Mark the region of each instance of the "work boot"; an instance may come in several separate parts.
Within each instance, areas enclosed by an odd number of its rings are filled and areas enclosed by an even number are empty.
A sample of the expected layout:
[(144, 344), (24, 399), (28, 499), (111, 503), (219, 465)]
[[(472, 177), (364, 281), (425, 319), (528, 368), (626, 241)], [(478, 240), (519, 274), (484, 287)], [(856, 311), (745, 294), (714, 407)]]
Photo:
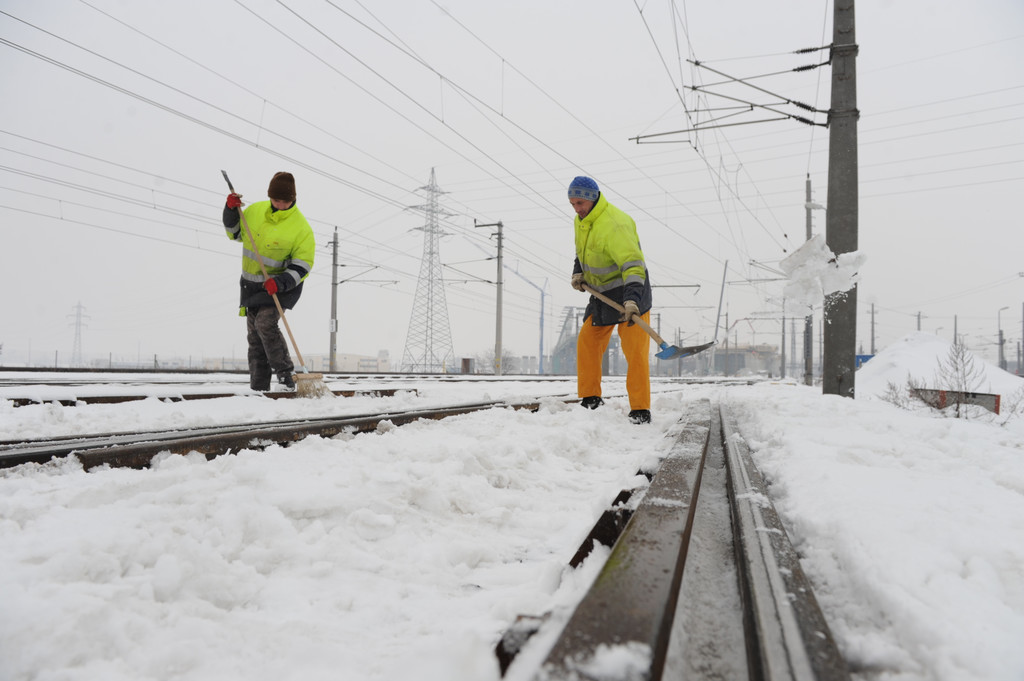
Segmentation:
[(593, 410), (596, 409), (603, 404), (603, 399), (599, 396), (589, 396), (582, 399), (580, 404), (585, 408)]
[(294, 390), (296, 386), (292, 373), (287, 371), (283, 371), (278, 374), (278, 382), (285, 388), (289, 390)]
[(628, 416), (632, 424), (643, 424), (650, 423), (651, 419), (651, 414), (649, 410), (643, 409), (639, 410), (634, 410), (630, 411)]

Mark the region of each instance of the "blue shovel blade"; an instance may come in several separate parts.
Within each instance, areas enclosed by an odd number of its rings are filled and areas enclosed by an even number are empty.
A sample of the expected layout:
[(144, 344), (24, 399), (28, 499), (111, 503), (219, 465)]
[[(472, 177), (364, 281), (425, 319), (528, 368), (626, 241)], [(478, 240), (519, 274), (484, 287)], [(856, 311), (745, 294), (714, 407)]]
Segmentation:
[(677, 359), (689, 356), (700, 352), (714, 345), (714, 342), (710, 342), (699, 345), (682, 347), (674, 346), (670, 346), (667, 342), (660, 344), (661, 351), (655, 354), (660, 359)]

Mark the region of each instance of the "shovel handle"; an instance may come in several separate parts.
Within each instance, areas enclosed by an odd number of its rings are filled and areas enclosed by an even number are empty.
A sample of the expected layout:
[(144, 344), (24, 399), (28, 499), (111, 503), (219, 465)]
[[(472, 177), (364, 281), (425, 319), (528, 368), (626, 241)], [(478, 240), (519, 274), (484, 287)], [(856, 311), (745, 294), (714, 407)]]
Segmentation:
[[(582, 286), (584, 290), (611, 307), (624, 314), (626, 309), (620, 304), (603, 295), (584, 283)], [(660, 347), (664, 347), (668, 344), (639, 316), (637, 315), (633, 317), (633, 322), (640, 326), (646, 332), (651, 336)]]

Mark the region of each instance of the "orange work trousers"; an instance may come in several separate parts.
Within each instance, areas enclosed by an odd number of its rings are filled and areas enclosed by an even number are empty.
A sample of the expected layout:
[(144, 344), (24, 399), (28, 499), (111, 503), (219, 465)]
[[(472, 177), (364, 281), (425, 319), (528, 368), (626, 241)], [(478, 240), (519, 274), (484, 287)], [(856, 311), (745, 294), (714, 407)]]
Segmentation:
[[(626, 384), (631, 410), (650, 409), (650, 381), (649, 352), (650, 336), (638, 325), (629, 326), (625, 323), (607, 326), (593, 326), (588, 316), (580, 330), (577, 340), (578, 397), (601, 396), (601, 370), (602, 358), (609, 343), (613, 329), (617, 328), (623, 353), (627, 361), (627, 373)], [(650, 311), (641, 316), (645, 323), (649, 323)]]

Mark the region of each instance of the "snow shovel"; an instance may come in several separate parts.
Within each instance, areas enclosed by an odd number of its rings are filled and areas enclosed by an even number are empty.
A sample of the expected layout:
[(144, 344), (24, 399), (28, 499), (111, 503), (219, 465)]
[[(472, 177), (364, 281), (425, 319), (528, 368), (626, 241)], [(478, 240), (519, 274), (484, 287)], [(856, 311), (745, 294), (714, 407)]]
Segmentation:
[[(319, 373), (311, 373), (307, 370), (281, 305), (276, 294), (272, 294), (272, 298), (276, 306), (298, 360), (301, 373), (293, 373), (296, 387), (296, 394), (301, 397), (317, 397), (332, 394), (323, 381), (323, 375)], [(242, 224), (249, 239), (250, 245), (265, 278), (270, 278), (257, 248), (241, 207), (240, 205), (237, 209)], [(225, 170), (221, 170), (231, 192), (236, 193)]]
[[(661, 351), (654, 354), (660, 359), (678, 359), (698, 353), (711, 347), (715, 341), (693, 346), (686, 346), (682, 347), (670, 345), (665, 341), (644, 321), (638, 316), (634, 316), (633, 322), (640, 326), (658, 345)], [(625, 313), (623, 306), (598, 292), (586, 284), (582, 284), (583, 289), (601, 301), (620, 312)]]

